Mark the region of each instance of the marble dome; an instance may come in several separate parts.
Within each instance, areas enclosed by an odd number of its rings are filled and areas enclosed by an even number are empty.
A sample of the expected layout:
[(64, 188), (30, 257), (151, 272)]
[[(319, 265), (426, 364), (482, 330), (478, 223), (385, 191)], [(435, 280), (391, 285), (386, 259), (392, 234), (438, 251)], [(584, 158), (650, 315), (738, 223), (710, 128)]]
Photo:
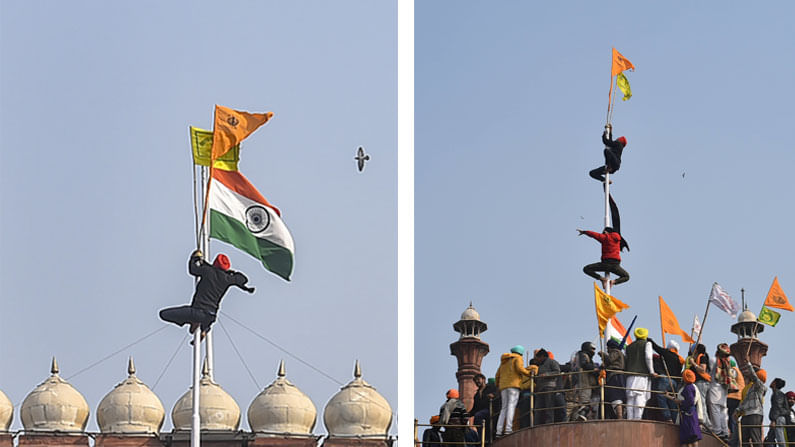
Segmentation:
[(53, 357), (51, 369), (51, 376), (38, 386), (26, 397), (21, 406), (20, 411), (23, 426), (26, 431), (49, 431), (82, 432), (86, 426), (89, 414), (89, 407), (84, 397), (71, 385), (59, 376), (59, 369), (55, 357)]
[(286, 433), (293, 434), (311, 434), (316, 423), (317, 415), (316, 407), (308, 396), (286, 379), (284, 361), (282, 360), (279, 365), (278, 376), (275, 381), (268, 386), (255, 397), (248, 409), (248, 421), (252, 431), (257, 432)]
[(12, 403), (8, 397), (0, 389), (0, 432), (7, 432), (12, 422), (13, 418), (14, 408)]
[(165, 417), (165, 410), (160, 400), (149, 387), (136, 377), (134, 364), (131, 356), (128, 363), (128, 377), (116, 386), (103, 398), (97, 409), (97, 422), (102, 433), (149, 434), (158, 434), (161, 428)]
[(463, 312), (460, 319), (463, 320), (475, 320), (480, 321), (480, 317), (479, 313), (475, 310), (471, 302), (469, 306), (464, 312)]
[(330, 436), (351, 437), (386, 437), (392, 421), (392, 410), (386, 399), (377, 392), (375, 388), (363, 380), (360, 366), (357, 360), (354, 372), (354, 379), (331, 398), (324, 410), (324, 423)]
[[(240, 408), (233, 398), (217, 384), (210, 379), (206, 361), (203, 368), (203, 373), (200, 383), (200, 430), (213, 430), (234, 431), (238, 430), (240, 422)], [(192, 386), (177, 402), (173, 407), (171, 415), (175, 430), (190, 430), (192, 419)]]

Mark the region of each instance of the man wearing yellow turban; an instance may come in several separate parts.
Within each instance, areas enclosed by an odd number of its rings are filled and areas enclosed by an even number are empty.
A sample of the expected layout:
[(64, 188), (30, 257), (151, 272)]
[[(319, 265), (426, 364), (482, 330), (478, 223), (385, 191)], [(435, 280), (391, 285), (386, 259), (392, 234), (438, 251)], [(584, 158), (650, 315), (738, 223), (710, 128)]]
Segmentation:
[(627, 419), (634, 420), (640, 420), (646, 403), (650, 397), (650, 379), (649, 375), (655, 375), (652, 361), (653, 357), (653, 351), (652, 344), (647, 341), (648, 333), (647, 329), (638, 327), (634, 332), (636, 340), (627, 347), (626, 362), (625, 370), (629, 373), (626, 380), (627, 412)]

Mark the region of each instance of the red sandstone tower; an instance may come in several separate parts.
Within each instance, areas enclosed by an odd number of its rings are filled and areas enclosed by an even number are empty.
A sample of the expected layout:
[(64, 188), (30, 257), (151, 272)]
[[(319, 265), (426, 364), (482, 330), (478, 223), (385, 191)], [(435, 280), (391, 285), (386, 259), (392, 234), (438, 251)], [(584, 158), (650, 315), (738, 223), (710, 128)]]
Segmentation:
[(459, 385), (460, 398), (469, 410), (471, 409), (476, 388), (473, 379), (475, 375), (481, 372), (481, 363), (483, 358), (489, 351), (489, 345), (480, 339), (480, 334), (487, 330), (487, 324), (481, 321), (478, 313), (471, 305), (462, 313), (460, 320), (453, 324), (454, 330), (460, 334), (459, 340), (450, 345), (451, 355), (457, 356), (458, 366), (456, 375)]
[(735, 357), (747, 383), (751, 380), (746, 373), (742, 366), (749, 362), (757, 368), (761, 368), (761, 363), (762, 357), (766, 355), (768, 349), (768, 345), (757, 338), (758, 334), (764, 330), (764, 326), (757, 322), (757, 317), (750, 311), (746, 309), (738, 316), (738, 322), (731, 327), (731, 331), (738, 335), (738, 341), (730, 346), (731, 353)]

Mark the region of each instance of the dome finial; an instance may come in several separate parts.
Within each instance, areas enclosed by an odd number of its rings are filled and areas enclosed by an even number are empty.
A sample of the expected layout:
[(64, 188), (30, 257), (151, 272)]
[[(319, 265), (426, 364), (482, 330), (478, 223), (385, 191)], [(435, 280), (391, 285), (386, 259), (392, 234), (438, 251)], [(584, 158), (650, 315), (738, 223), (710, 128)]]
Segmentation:
[(284, 377), (286, 376), (285, 365), (283, 358), (282, 360), (281, 358), (279, 366), (278, 373), (277, 372), (278, 377)]
[(206, 356), (203, 361), (202, 372), (202, 378), (205, 378), (209, 376), (209, 367), (208, 362)]
[(362, 374), (360, 364), (358, 358), (355, 363), (354, 376), (356, 378), (361, 378)]
[(56, 375), (59, 373), (59, 369), (56, 358), (57, 357), (53, 356), (51, 366), (51, 374)]
[(133, 376), (135, 373), (136, 372), (134, 363), (133, 358), (134, 357), (130, 356), (128, 362), (128, 374), (129, 376)]

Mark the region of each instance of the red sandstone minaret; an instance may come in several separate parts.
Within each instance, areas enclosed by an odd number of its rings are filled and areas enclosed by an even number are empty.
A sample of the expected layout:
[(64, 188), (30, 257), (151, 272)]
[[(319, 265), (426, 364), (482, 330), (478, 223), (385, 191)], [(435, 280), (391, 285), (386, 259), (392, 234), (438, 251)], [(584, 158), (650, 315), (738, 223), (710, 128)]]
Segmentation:
[(757, 336), (764, 330), (764, 326), (757, 322), (757, 317), (750, 311), (746, 309), (738, 316), (738, 322), (731, 327), (731, 331), (738, 335), (738, 341), (730, 346), (731, 353), (735, 357), (747, 384), (751, 380), (742, 367), (746, 362), (750, 362), (754, 367), (761, 368), (761, 358), (767, 354), (768, 346), (766, 343), (760, 341)]
[(473, 379), (475, 375), (481, 372), (480, 368), (483, 357), (489, 352), (489, 345), (480, 339), (480, 334), (487, 330), (487, 324), (481, 321), (478, 313), (471, 305), (462, 313), (460, 320), (453, 324), (454, 330), (460, 334), (459, 340), (450, 345), (451, 355), (457, 356), (458, 364), (456, 375), (459, 385), (460, 398), (469, 410), (471, 409), (476, 388)]

